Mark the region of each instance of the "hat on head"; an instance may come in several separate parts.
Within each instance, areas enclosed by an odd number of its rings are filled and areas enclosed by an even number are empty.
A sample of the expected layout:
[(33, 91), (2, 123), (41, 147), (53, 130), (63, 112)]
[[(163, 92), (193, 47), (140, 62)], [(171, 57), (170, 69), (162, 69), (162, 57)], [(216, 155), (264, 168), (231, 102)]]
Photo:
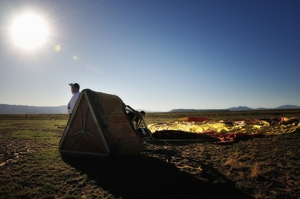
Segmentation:
[(68, 84), (72, 87), (79, 89), (80, 89), (80, 87), (78, 83), (73, 83), (75, 84), (72, 83)]

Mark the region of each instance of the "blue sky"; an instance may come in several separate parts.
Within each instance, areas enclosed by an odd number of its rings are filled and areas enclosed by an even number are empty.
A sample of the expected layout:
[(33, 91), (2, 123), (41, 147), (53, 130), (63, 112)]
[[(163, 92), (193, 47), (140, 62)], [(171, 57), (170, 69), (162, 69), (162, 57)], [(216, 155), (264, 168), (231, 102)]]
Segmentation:
[[(10, 104), (40, 106), (55, 106), (66, 105), (71, 97), (69, 83), (79, 82), (81, 90), (88, 88), (95, 91), (118, 95), (124, 102), (134, 108), (155, 111), (167, 111), (178, 108), (211, 109), (227, 108), (241, 105), (256, 108), (262, 107), (273, 108), (282, 105), (300, 105), (299, 79), (300, 71), (300, 1), (292, 0), (281, 1), (273, 0), (188, 0), (71, 0), (57, 1), (53, 0), (33, 1), (1, 0), (0, 15), (0, 92), (0, 104)], [(22, 49), (12, 40), (11, 27), (15, 18), (25, 13), (33, 13), (44, 20), (49, 32), (46, 42), (31, 50)], [(55, 50), (55, 46), (60, 46), (60, 50)]]

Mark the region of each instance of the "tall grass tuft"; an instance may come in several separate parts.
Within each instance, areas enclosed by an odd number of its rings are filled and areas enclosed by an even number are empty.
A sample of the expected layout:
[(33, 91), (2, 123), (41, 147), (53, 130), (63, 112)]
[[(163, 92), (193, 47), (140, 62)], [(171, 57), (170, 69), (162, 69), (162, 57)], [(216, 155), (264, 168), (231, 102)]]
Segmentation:
[(250, 177), (253, 179), (257, 179), (262, 176), (262, 172), (260, 168), (260, 166), (261, 164), (257, 162), (255, 163), (254, 164), (251, 170)]

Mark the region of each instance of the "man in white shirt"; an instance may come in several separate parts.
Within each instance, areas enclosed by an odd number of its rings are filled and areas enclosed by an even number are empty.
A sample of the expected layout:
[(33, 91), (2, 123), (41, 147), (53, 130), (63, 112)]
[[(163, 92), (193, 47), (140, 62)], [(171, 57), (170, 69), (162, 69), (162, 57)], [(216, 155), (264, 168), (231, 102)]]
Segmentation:
[(78, 83), (72, 83), (68, 85), (72, 86), (71, 87), (71, 91), (73, 95), (68, 104), (68, 111), (69, 115), (71, 115), (77, 100), (80, 94), (80, 87)]

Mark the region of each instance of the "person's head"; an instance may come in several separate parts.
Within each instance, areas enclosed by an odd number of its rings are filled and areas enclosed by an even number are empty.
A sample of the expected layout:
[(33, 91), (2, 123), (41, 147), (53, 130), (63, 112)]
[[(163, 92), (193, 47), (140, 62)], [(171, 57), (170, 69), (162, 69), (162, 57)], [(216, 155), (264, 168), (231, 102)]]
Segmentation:
[(145, 116), (145, 112), (144, 111), (140, 111), (141, 115), (144, 116)]
[(72, 84), (74, 83), (72, 83), (68, 85), (72, 86), (71, 87), (71, 92), (74, 93), (79, 92), (80, 88), (79, 84), (77, 83)]

